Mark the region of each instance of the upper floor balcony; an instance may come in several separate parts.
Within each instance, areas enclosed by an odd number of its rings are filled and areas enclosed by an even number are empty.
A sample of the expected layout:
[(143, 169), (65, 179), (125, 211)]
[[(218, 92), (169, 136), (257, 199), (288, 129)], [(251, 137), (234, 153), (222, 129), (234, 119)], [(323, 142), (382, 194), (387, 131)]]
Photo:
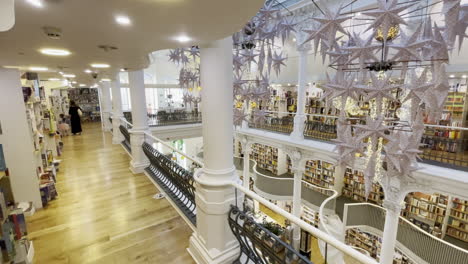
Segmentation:
[[(176, 110), (170, 110), (148, 109), (148, 123), (150, 127), (154, 127), (169, 126), (179, 125), (200, 124), (202, 121), (202, 117), (201, 112), (195, 110), (193, 111), (188, 111), (184, 109)], [(132, 120), (132, 116), (131, 112), (124, 112), (125, 117), (131, 124)]]

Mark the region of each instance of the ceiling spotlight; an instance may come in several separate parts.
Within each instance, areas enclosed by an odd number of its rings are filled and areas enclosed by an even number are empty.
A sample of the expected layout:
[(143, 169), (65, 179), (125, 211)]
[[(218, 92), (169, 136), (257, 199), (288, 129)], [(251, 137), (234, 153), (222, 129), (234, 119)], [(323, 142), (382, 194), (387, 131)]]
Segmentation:
[(73, 84), (77, 84), (77, 82), (75, 81), (70, 82)]
[(461, 77), (466, 79), (467, 77), (467, 75), (461, 75), (463, 76)]
[(47, 48), (45, 49), (41, 49), (40, 51), (42, 54), (54, 56), (67, 56), (71, 54), (71, 52), (67, 50), (59, 49), (51, 49)]
[(43, 7), (43, 2), (40, 0), (27, 0), (27, 2), (36, 7), (41, 8)]
[(74, 74), (63, 74), (63, 77), (68, 78), (74, 78), (77, 76)]
[(362, 15), (361, 12), (357, 12), (356, 15), (357, 16), (361, 16)]
[(45, 67), (30, 67), (29, 70), (34, 71), (46, 71), (49, 69)]
[(103, 82), (110, 82), (111, 80), (107, 78), (104, 78), (100, 80)]
[(85, 69), (84, 72), (87, 73), (92, 73), (92, 71), (88, 69)]
[(61, 70), (59, 73), (59, 74), (63, 75), (64, 74)]
[(121, 25), (125, 25), (126, 26), (131, 24), (131, 20), (127, 16), (119, 15), (120, 16), (116, 16), (115, 19), (116, 22)]
[(292, 38), (294, 39), (291, 41), (296, 42), (296, 38)]
[(122, 72), (124, 72), (127, 71), (123, 68), (119, 70)]
[(87, 85), (83, 84), (79, 84), (80, 87), (85, 87)]
[(60, 79), (58, 78), (50, 78), (47, 80), (52, 81), (60, 81)]
[(451, 74), (453, 75), (448, 76), (451, 78), (455, 78), (455, 75)]
[(175, 40), (177, 40), (179, 42), (183, 43), (191, 41), (191, 38), (185, 35), (182, 35), (175, 38)]
[(91, 67), (96, 68), (108, 68), (111, 66), (108, 64), (101, 64), (97, 63), (95, 64), (91, 64)]

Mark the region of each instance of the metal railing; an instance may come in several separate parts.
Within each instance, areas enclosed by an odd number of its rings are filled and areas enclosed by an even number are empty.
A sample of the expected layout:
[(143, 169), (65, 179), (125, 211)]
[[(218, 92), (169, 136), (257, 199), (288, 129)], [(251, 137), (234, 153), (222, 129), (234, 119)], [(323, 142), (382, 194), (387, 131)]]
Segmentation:
[(122, 141), (122, 144), (129, 153), (131, 153), (131, 140), (129, 130), (130, 129), (134, 126), (124, 118), (121, 118), (120, 120), (120, 124), (119, 128), (121, 132), (124, 137), (124, 141)]
[(249, 127), (252, 128), (266, 130), (280, 133), (289, 134), (293, 131), (294, 121), (294, 117), (295, 113), (286, 113), (272, 112), (268, 112), (266, 117), (256, 120), (252, 117), (249, 122)]
[[(426, 232), (415, 225), (405, 218), (400, 217), (397, 235), (397, 248), (406, 255), (412, 259), (419, 259), (427, 263), (434, 264), (463, 264), (468, 263), (468, 251), (449, 243)], [(373, 233), (378, 236), (382, 235), (384, 230), (386, 210), (379, 206), (368, 203), (360, 203), (356, 204), (345, 204), (344, 219), (345, 228), (351, 228), (356, 227), (361, 228), (365, 228), (366, 232)]]
[[(165, 194), (169, 197), (172, 202), (193, 226), (196, 226), (196, 214), (195, 191), (193, 172), (187, 168), (178, 163), (176, 158), (172, 153), (177, 153), (201, 167), (203, 164), (195, 158), (187, 155), (181, 151), (148, 133), (145, 133), (145, 139), (143, 145), (142, 144), (143, 151), (150, 161), (150, 166), (145, 169), (145, 171), (154, 181)], [(169, 155), (163, 154), (163, 148), (169, 149)]]
[[(191, 112), (183, 111), (168, 112), (164, 111), (148, 111), (148, 125), (151, 127), (167, 126), (180, 125), (196, 124), (202, 122), (202, 113), (195, 111)], [(131, 122), (132, 118), (131, 112), (124, 112), (124, 115), (127, 120)]]

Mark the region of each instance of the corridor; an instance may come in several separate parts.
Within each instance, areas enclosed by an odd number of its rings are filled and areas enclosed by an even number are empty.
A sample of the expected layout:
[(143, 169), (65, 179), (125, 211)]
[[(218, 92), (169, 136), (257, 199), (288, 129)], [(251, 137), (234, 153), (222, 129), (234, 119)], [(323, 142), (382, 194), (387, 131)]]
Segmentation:
[(64, 149), (56, 186), (59, 195), (57, 199), (28, 219), (29, 238), (33, 241), (35, 250), (35, 263), (40, 264), (69, 263), (126, 263), (194, 263), (186, 250), (192, 231), (165, 199), (157, 200), (152, 197), (159, 191), (144, 174), (133, 175), (129, 169), (129, 158), (120, 145), (113, 145), (110, 133), (102, 133), (100, 123), (84, 124), (84, 133), (80, 136), (70, 136), (63, 139)]

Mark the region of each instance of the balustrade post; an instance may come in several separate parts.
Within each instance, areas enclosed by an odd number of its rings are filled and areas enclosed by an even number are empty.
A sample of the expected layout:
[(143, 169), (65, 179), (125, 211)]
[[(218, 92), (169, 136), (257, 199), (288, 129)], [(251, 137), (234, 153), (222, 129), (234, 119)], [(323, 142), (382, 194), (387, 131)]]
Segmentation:
[(252, 151), (251, 143), (247, 142), (242, 142), (243, 154), (243, 186), (248, 189), (250, 190), (250, 179), (251, 175), (250, 168), (250, 155)]
[(111, 131), (112, 125), (109, 119), (110, 118), (110, 114), (112, 110), (112, 104), (110, 96), (110, 82), (103, 82), (100, 86), (100, 95), (101, 111), (102, 115), (101, 118), (102, 126), (104, 131)]
[[(305, 170), (305, 166), (306, 165), (302, 166), (301, 157), (301, 153), (295, 149), (290, 156), (292, 168), (294, 175), (293, 196), (292, 213), (293, 215), (299, 218), (301, 217), (302, 197), (302, 180), (303, 174)], [(293, 238), (292, 245), (295, 250), (299, 251), (300, 249), (301, 228), (294, 224), (293, 227)]]
[(112, 89), (112, 98), (113, 114), (112, 118), (113, 134), (113, 138), (112, 140), (113, 144), (121, 144), (121, 143), (124, 139), (124, 137), (120, 131), (121, 119), (123, 116), (121, 95), (120, 78), (119, 74), (116, 74), (116, 76), (111, 85)]
[(233, 162), (233, 112), (232, 105), (233, 101), (232, 38), (228, 37), (224, 39), (213, 42), (201, 47), (200, 62), (201, 73), (202, 99), (203, 105), (202, 109), (203, 117), (202, 125), (204, 149), (204, 167), (195, 178), (196, 182), (197, 229), (190, 238), (189, 252), (196, 262), (200, 264), (209, 263), (232, 263), (239, 255), (239, 245), (231, 231), (228, 222), (228, 215), (231, 205), (235, 204), (235, 188), (225, 183), (239, 180)]
[(130, 164), (130, 168), (134, 174), (141, 173), (143, 172), (145, 168), (149, 166), (149, 162), (143, 151), (142, 146), (144, 139), (144, 133), (149, 132), (145, 93), (144, 78), (144, 74), (143, 70), (129, 72), (130, 93), (132, 109), (132, 123), (133, 127), (129, 131), (130, 135), (132, 160)]
[(307, 61), (308, 52), (311, 48), (309, 43), (302, 44), (305, 39), (305, 35), (301, 33), (297, 33), (297, 43), (299, 43), (297, 49), (299, 52), (299, 63), (297, 97), (297, 109), (296, 114), (294, 118), (294, 123), (293, 132), (291, 133), (291, 137), (296, 140), (300, 140), (304, 139), (305, 122), (307, 118), (305, 114), (306, 98), (306, 86), (308, 62)]

